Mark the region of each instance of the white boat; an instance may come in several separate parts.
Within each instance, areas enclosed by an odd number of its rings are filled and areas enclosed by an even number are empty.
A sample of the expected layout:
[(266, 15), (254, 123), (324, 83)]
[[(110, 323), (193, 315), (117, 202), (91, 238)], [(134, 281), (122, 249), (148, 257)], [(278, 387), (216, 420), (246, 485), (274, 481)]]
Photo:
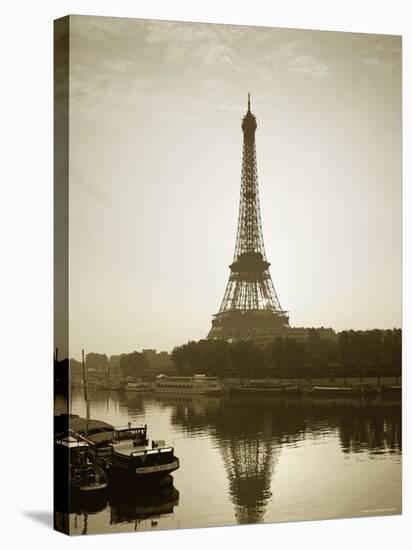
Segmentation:
[(124, 390), (130, 392), (147, 392), (152, 390), (152, 386), (148, 383), (142, 382), (129, 382), (129, 383), (125, 385)]
[(211, 376), (207, 376), (203, 374), (196, 374), (192, 376), (169, 376), (160, 374), (156, 377), (155, 388), (156, 392), (161, 393), (198, 394), (209, 394), (207, 395), (219, 394), (223, 392), (223, 387), (218, 377)]

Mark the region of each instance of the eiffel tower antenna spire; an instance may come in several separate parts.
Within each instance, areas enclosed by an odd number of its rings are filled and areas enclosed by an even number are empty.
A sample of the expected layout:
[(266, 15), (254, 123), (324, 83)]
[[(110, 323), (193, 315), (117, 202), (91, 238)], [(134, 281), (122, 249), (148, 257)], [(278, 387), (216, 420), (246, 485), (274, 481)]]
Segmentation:
[(266, 259), (261, 220), (257, 169), (255, 135), (257, 127), (256, 119), (250, 109), (250, 93), (248, 93), (248, 109), (242, 120), (243, 148), (240, 201), (237, 234), (233, 262), (229, 267), (231, 271), (219, 312), (213, 316), (212, 325), (208, 338), (221, 338), (229, 340), (252, 339), (254, 334), (263, 331), (274, 333), (289, 326), (287, 312), (282, 309), (269, 272), (270, 263)]

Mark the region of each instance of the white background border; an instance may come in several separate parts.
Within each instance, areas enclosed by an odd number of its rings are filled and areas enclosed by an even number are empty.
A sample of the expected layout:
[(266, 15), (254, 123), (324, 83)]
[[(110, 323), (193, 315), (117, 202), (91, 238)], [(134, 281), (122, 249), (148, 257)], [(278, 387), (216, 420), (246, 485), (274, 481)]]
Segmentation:
[[(10, 0), (2, 5), (0, 41), (1, 111), (0, 125), (2, 140), (0, 168), (1, 199), (0, 204), (1, 265), (0, 276), (1, 367), (0, 398), (2, 428), (1, 435), (0, 500), (4, 548), (17, 547), (58, 548), (68, 546), (109, 548), (114, 544), (129, 548), (144, 544), (187, 548), (234, 547), (246, 548), (260, 544), (266, 547), (315, 549), (407, 548), (412, 530), (408, 525), (411, 519), (410, 506), (411, 487), (409, 471), (410, 455), (404, 430), (404, 510), (403, 517), (392, 517), (189, 530), (69, 538), (53, 532), (45, 525), (51, 513), (52, 465), (51, 455), (52, 397), (51, 361), (52, 343), (52, 19), (69, 13), (319, 29), (403, 35), (404, 57), (404, 190), (403, 199), (404, 245), (403, 278), (405, 284), (409, 258), (405, 251), (411, 224), (406, 220), (406, 209), (410, 213), (410, 195), (407, 191), (406, 151), (411, 150), (409, 131), (411, 120), (411, 17), (408, 1), (350, 0), (289, 0), (285, 2), (212, 0), (195, 2), (188, 0), (153, 0), (144, 3), (133, 0), (106, 0), (84, 1), (44, 0), (37, 2)], [(410, 299), (404, 285), (404, 334), (410, 330)], [(410, 414), (404, 397), (404, 427)], [(408, 368), (405, 357), (410, 357), (409, 349), (404, 349), (404, 375)], [(33, 519), (33, 513), (40, 514), (44, 522)], [(409, 386), (409, 376), (403, 376)]]

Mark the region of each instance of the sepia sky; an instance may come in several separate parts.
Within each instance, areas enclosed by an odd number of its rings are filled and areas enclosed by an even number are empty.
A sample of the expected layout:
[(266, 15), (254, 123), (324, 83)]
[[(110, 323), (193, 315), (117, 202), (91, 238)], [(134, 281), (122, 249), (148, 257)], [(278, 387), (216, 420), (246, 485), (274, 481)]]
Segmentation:
[(327, 326), (337, 330), (399, 327), (401, 323), (401, 37), (394, 36), (152, 21), (103, 17), (71, 16), (70, 47), (70, 355), (78, 358), (81, 349), (112, 354), (153, 347), (161, 351), (208, 335), (212, 315), (218, 311), (228, 278), (234, 250), (239, 198), (242, 144), (241, 119), (246, 110), (248, 91), (258, 126), (256, 137), (263, 234), (272, 277), (282, 307), (290, 312), (291, 326)]

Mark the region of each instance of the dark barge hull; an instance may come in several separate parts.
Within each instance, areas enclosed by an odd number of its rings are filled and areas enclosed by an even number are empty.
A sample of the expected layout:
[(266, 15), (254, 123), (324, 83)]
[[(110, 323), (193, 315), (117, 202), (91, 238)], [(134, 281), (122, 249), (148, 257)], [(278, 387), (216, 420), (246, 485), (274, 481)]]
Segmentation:
[(179, 468), (179, 463), (177, 459), (169, 467), (161, 470), (146, 473), (138, 474), (134, 466), (129, 466), (111, 465), (108, 472), (109, 479), (109, 483), (129, 483), (145, 485), (158, 484), (164, 481), (173, 472)]
[(237, 395), (267, 395), (279, 397), (286, 396), (295, 396), (302, 395), (303, 391), (299, 388), (293, 389), (273, 387), (249, 387), (235, 386), (230, 389), (230, 394)]
[(383, 399), (384, 398), (388, 398), (399, 399), (399, 401), (402, 397), (402, 386), (383, 386), (381, 390)]
[(369, 389), (353, 388), (326, 388), (318, 387), (308, 391), (307, 395), (313, 397), (345, 397), (349, 398), (354, 397), (374, 397), (378, 395), (378, 390), (373, 388)]
[(108, 481), (104, 481), (102, 482), (93, 484), (89, 484), (79, 485), (74, 483), (70, 483), (70, 494), (73, 496), (83, 496), (99, 494), (105, 491), (108, 487)]

